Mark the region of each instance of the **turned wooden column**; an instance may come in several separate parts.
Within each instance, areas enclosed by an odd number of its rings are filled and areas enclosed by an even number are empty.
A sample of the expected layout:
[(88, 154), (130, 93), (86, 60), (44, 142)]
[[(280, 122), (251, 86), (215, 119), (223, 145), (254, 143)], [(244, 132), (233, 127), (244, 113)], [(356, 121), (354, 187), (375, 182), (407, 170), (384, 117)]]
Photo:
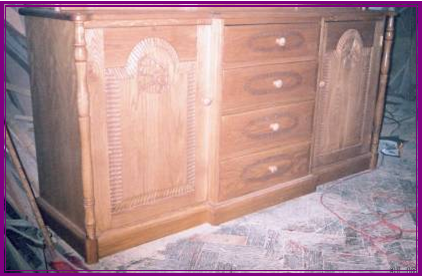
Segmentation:
[(390, 14), (387, 21), (387, 25), (385, 33), (384, 43), (384, 47), (381, 66), (380, 73), (378, 92), (375, 115), (374, 120), (374, 129), (372, 139), (371, 149), (372, 157), (370, 165), (371, 169), (375, 169), (377, 165), (378, 157), (378, 152), (379, 140), (383, 122), (384, 114), (386, 93), (388, 82), (388, 76), (390, 68), (390, 63), (392, 46), (394, 37), (394, 14)]
[(98, 251), (96, 233), (94, 205), (95, 205), (94, 196), (94, 192), (92, 170), (91, 144), (90, 139), (90, 120), (89, 95), (87, 81), (87, 54), (85, 38), (85, 31), (83, 21), (77, 19), (75, 22), (75, 61), (76, 69), (77, 91), (78, 110), (80, 137), (82, 160), (82, 173), (83, 199), (85, 214), (86, 248), (86, 259), (87, 263), (94, 263), (98, 261)]

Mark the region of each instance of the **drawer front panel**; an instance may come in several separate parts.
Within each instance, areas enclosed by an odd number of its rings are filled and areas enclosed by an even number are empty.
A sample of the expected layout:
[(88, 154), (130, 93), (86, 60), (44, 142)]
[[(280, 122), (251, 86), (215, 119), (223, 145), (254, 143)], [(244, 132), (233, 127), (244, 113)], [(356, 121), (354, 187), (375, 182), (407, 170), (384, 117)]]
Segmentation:
[(255, 107), (260, 104), (269, 105), (275, 105), (275, 103), (285, 103), (294, 101), (309, 100), (314, 98), (317, 72), (317, 66), (315, 62), (305, 62), (299, 63), (272, 65), (228, 70), (224, 72), (223, 110), (228, 110), (240, 107)]
[(265, 188), (301, 177), (305, 176), (309, 173), (310, 144), (303, 144), (287, 148), (269, 151), (230, 160), (220, 164), (220, 189), (219, 196), (222, 201), (234, 197), (239, 196)]
[(267, 148), (280, 146), (303, 141), (309, 141), (311, 137), (314, 105), (313, 101), (291, 105), (235, 115), (227, 116), (222, 117), (221, 148), (221, 157), (225, 158), (242, 154), (253, 151), (263, 150)]
[(228, 63), (254, 61), (266, 61), (274, 59), (302, 57), (317, 57), (318, 41), (318, 24), (310, 23), (308, 24), (278, 24), (247, 26), (229, 26), (225, 28), (224, 41), (224, 62)]

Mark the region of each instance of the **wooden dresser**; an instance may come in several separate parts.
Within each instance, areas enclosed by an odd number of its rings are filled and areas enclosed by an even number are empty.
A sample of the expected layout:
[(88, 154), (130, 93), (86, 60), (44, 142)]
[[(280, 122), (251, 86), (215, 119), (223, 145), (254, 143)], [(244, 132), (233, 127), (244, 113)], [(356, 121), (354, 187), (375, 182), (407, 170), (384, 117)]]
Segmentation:
[(25, 16), (32, 75), (31, 79), (40, 189), (39, 204), (49, 225), (91, 263), (115, 252), (207, 222), (217, 224), (314, 191), (317, 185), (375, 167), (377, 163), (378, 143), (382, 119), (394, 23), (393, 14), (365, 11), (355, 8), (292, 8), (288, 7), (256, 8), (209, 8), (205, 7), (177, 8), (63, 8), (54, 10), (26, 8), (19, 10)]

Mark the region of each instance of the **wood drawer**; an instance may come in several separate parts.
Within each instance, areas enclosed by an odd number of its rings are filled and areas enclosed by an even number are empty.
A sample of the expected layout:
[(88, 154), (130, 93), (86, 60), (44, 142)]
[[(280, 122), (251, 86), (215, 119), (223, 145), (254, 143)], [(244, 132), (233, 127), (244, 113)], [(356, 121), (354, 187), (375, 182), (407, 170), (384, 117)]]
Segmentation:
[(316, 58), (317, 56), (319, 31), (317, 23), (308, 23), (306, 24), (274, 24), (246, 26), (226, 26), (224, 32), (224, 62), (229, 63), (255, 61), (267, 61), (276, 59), (293, 58), (303, 58), (307, 57)]
[(268, 151), (233, 159), (220, 164), (220, 185), (219, 196), (220, 200), (225, 200), (252, 192), (281, 183), (305, 176), (309, 173), (310, 144), (306, 144), (296, 145), (291, 147)]
[(316, 62), (303, 62), (299, 63), (270, 65), (227, 70), (224, 73), (223, 106), (223, 110), (235, 109), (239, 107), (257, 107), (257, 105), (274, 105), (278, 103), (285, 103), (302, 100), (309, 100), (314, 98), (315, 92), (317, 73), (317, 66)]
[(221, 155), (222, 159), (252, 152), (280, 146), (303, 141), (309, 141), (311, 137), (314, 105), (314, 101), (311, 101), (303, 103), (290, 105), (251, 112), (235, 115), (226, 116), (222, 117), (221, 148)]

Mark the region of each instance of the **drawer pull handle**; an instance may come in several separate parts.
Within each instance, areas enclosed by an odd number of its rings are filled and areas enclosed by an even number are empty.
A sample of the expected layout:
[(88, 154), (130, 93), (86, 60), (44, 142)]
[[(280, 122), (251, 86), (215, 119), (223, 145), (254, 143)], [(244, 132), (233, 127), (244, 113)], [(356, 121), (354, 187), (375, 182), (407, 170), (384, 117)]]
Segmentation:
[(270, 128), (273, 132), (277, 132), (280, 128), (280, 127), (279, 123), (274, 123), (270, 124), (269, 128), (270, 126)]
[(202, 101), (204, 105), (205, 106), (209, 106), (212, 104), (213, 100), (210, 98), (203, 98), (203, 101)]
[(276, 44), (282, 47), (284, 47), (286, 44), (286, 39), (285, 37), (281, 37), (276, 39)]
[(276, 173), (278, 171), (278, 167), (276, 166), (269, 166), (268, 169), (272, 174)]
[(320, 81), (319, 83), (319, 87), (322, 88), (326, 86), (326, 82), (324, 81)]
[(283, 81), (279, 79), (277, 81), (276, 79), (273, 83), (274, 87), (278, 88), (279, 89), (283, 87)]

